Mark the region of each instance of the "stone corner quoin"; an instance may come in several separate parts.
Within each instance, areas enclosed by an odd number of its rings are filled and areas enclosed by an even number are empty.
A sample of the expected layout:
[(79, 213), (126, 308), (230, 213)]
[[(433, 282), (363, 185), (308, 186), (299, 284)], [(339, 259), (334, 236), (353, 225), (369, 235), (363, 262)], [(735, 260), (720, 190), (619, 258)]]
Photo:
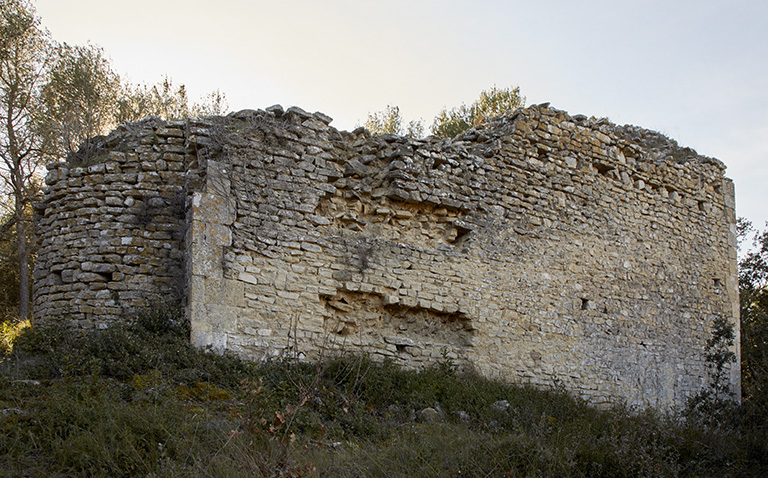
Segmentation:
[[(339, 350), (358, 351), (414, 368), (447, 359), (491, 377), (543, 386), (559, 383), (595, 404), (623, 402), (632, 407), (680, 408), (709, 382), (705, 351), (715, 318), (726, 318), (739, 334), (734, 189), (721, 161), (699, 155), (656, 132), (575, 115), (539, 104), (496, 118), (451, 140), (434, 137), (416, 140), (393, 135), (373, 136), (364, 129), (338, 132), (327, 115), (278, 106), (186, 121), (162, 121), (154, 117), (123, 126), (90, 144), (91, 155), (49, 165), (44, 198), (36, 207), (37, 255), (34, 314), (40, 322), (62, 317), (80, 327), (105, 327), (162, 301), (182, 302), (192, 327), (192, 343), (254, 359), (288, 355), (315, 359)], [(732, 389), (739, 396), (739, 362), (731, 366)]]

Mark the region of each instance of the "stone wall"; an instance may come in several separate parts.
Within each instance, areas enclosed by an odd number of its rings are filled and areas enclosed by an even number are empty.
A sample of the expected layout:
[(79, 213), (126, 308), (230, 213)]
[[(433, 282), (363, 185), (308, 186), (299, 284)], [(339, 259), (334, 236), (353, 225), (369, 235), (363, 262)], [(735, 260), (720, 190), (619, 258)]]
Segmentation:
[(186, 122), (166, 122), (150, 119), (121, 127), (107, 138), (101, 138), (94, 142), (95, 150), (87, 162), (74, 164), (66, 162), (49, 164), (43, 202), (36, 205), (36, 222), (38, 253), (35, 274), (34, 316), (41, 320), (64, 315), (81, 326), (102, 326), (131, 314), (141, 307), (168, 298), (182, 299), (184, 285), (185, 177), (188, 164), (184, 151)]
[[(491, 121), (451, 141), (433, 137), (417, 140), (388, 135), (373, 137), (364, 129), (339, 133), (326, 115), (276, 107), (180, 124), (143, 123), (138, 132), (119, 131), (112, 136), (126, 152), (108, 152), (106, 160), (85, 168), (53, 166), (41, 214), (41, 252), (36, 313), (46, 317), (66, 306), (82, 323), (108, 323), (150, 298), (143, 291), (171, 292), (181, 282), (194, 343), (256, 359), (287, 354), (315, 358), (339, 350), (357, 350), (411, 367), (448, 359), (489, 376), (547, 386), (557, 382), (596, 403), (624, 401), (633, 406), (677, 407), (707, 383), (704, 347), (715, 318), (724, 316), (738, 329), (738, 313), (733, 185), (724, 175), (725, 166), (654, 132), (564, 113), (541, 104)], [(70, 260), (56, 230), (69, 223), (78, 245)], [(111, 164), (146, 175), (132, 184), (117, 177), (106, 179)], [(154, 186), (157, 206), (168, 210), (137, 222)], [(186, 198), (186, 221), (178, 213), (178, 197)], [(730, 376), (737, 392), (739, 377), (736, 365)]]

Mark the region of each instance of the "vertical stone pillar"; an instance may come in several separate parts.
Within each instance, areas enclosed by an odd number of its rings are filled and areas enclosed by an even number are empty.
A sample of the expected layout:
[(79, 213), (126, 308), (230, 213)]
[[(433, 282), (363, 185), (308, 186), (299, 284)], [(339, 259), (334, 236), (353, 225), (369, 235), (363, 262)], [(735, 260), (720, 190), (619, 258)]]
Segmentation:
[(737, 220), (735, 212), (735, 189), (732, 180), (724, 177), (723, 184), (725, 221), (727, 225), (728, 243), (728, 252), (726, 278), (726, 291), (731, 314), (729, 321), (734, 326), (735, 341), (731, 350), (736, 354), (736, 360), (730, 370), (730, 383), (736, 399), (740, 402), (741, 392), (741, 374), (740, 319), (740, 306), (739, 297), (737, 243)]
[(191, 342), (197, 346), (221, 352), (227, 348), (228, 334), (233, 332), (237, 326), (237, 309), (244, 305), (244, 293), (235, 281), (225, 279), (223, 274), (224, 248), (232, 244), (231, 226), (235, 217), (234, 201), (230, 195), (231, 187), (229, 176), (231, 172), (225, 162), (208, 161), (203, 192), (194, 192), (188, 218), (189, 227), (186, 235), (187, 261), (187, 312), (191, 326)]

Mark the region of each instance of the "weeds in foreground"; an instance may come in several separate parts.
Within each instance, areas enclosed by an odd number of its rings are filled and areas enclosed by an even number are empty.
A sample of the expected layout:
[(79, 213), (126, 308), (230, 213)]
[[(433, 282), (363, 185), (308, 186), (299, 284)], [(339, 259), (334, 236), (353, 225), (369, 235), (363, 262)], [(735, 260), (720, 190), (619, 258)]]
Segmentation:
[[(449, 362), (421, 371), (404, 371), (389, 363), (373, 363), (361, 357), (330, 358), (320, 365), (287, 360), (248, 365), (233, 357), (211, 354), (189, 347), (186, 325), (172, 312), (138, 318), (133, 325), (88, 332), (36, 327), (21, 334), (10, 357), (0, 365), (0, 459), (0, 476), (285, 476), (356, 476), (763, 476), (768, 468), (759, 429), (737, 421), (747, 415), (732, 412), (728, 426), (677, 420), (650, 412), (634, 414), (620, 408), (599, 411), (560, 390), (543, 391), (496, 382), (457, 372)], [(426, 421), (420, 412), (429, 406), (438, 416)]]
[(11, 355), (13, 349), (13, 345), (25, 329), (31, 326), (31, 320), (9, 320), (7, 321), (0, 322), (0, 357)]

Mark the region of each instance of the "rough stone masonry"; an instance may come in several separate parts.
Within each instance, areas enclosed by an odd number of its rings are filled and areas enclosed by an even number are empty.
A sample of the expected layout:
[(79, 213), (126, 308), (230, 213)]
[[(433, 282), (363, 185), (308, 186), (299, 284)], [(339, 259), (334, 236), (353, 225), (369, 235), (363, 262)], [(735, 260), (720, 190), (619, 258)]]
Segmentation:
[[(451, 140), (433, 137), (418, 140), (392, 135), (372, 136), (365, 129), (337, 132), (326, 115), (279, 106), (181, 122), (150, 119), (120, 127), (108, 136), (91, 141), (91, 154), (72, 155), (68, 161), (49, 165), (44, 199), (37, 207), (38, 260), (35, 275), (35, 316), (40, 322), (62, 317), (82, 327), (105, 327), (161, 300), (183, 301), (195, 344), (253, 359), (288, 355), (313, 359), (345, 349), (413, 367), (448, 359), (492, 377), (544, 386), (559, 383), (594, 403), (624, 402), (631, 406), (676, 409), (708, 383), (705, 346), (716, 318), (726, 318), (739, 333), (733, 185), (720, 161), (700, 155), (655, 132), (564, 112), (539, 104), (490, 121)], [(739, 363), (730, 369), (731, 388), (739, 394)]]

